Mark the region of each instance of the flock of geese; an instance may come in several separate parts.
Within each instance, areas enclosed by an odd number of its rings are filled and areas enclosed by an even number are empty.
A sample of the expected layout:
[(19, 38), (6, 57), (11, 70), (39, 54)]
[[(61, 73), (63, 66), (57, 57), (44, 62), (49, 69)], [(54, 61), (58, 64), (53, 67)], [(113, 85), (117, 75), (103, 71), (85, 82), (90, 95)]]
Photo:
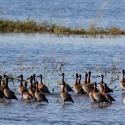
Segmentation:
[[(97, 83), (95, 82), (91, 82), (91, 71), (89, 71), (84, 73), (85, 78), (83, 83), (81, 83), (81, 74), (76, 73), (75, 76), (76, 78), (73, 87), (71, 87), (67, 84), (66, 83), (64, 77), (64, 73), (60, 74), (62, 76), (62, 80), (59, 85), (62, 89), (62, 91), (60, 93), (61, 98), (63, 99), (65, 105), (65, 102), (70, 102), (74, 103), (74, 101), (70, 93), (75, 91), (77, 94), (82, 95), (88, 95), (93, 102), (95, 103), (99, 103), (99, 105), (103, 103), (111, 103), (116, 100), (110, 95), (110, 92), (113, 92), (113, 90), (107, 86), (103, 79), (104, 79), (104, 75), (102, 73), (101, 77), (101, 81), (99, 82), (99, 86), (97, 89)], [(22, 99), (30, 101), (33, 100), (39, 101), (40, 103), (44, 101), (48, 103), (49, 102), (46, 96), (47, 96), (46, 93), (48, 93), (49, 95), (50, 92), (47, 86), (43, 83), (42, 78), (42, 74), (41, 74), (37, 77), (41, 77), (39, 83), (36, 79), (36, 75), (34, 74), (29, 77), (28, 77), (26, 81), (23, 80), (23, 74), (20, 75), (15, 78), (19, 79), (20, 83), (18, 87), (18, 92), (22, 95)], [(2, 77), (0, 74), (0, 100), (3, 101), (4, 99), (8, 99), (10, 103), (11, 101), (11, 99), (16, 99), (18, 102), (18, 99), (14, 92), (11, 90), (10, 89), (8, 85), (8, 77), (5, 73)], [(122, 75), (122, 78), (120, 82), (120, 85), (123, 90), (125, 90), (125, 85), (124, 70), (121, 71)], [(31, 82), (30, 83), (30, 87), (28, 89), (27, 86), (27, 81)], [(125, 103), (125, 98), (124, 96), (123, 102)]]

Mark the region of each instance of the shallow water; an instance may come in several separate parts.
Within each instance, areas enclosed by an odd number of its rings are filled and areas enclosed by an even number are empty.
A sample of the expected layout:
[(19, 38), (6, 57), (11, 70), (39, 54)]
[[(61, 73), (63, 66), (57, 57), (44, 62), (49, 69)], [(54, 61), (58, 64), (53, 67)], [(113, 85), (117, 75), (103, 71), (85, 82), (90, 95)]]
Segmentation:
[(125, 0), (120, 1), (116, 0), (83, 0), (73, 0), (75, 1), (70, 0), (66, 1), (62, 0), (41, 0), (34, 0), (36, 1), (26, 0), (21, 1), (13, 0), (0, 0), (0, 17), (15, 20), (25, 20), (27, 19), (36, 20), (38, 23), (43, 21), (47, 21), (50, 23), (55, 23), (60, 25), (80, 28), (81, 26), (87, 28), (85, 27), (89, 27), (91, 23), (93, 23), (97, 26), (103, 27), (112, 26), (116, 26), (121, 28), (125, 28), (125, 4)]
[[(105, 107), (98, 107), (98, 104), (92, 104), (90, 99), (86, 96), (82, 96), (71, 93), (75, 103), (71, 103), (64, 105), (62, 99), (58, 97), (61, 90), (57, 85), (57, 80), (62, 80), (58, 73), (65, 72), (65, 78), (70, 85), (73, 86), (75, 79), (72, 75), (76, 72), (83, 74), (82, 75), (82, 83), (84, 78), (83, 73), (86, 71), (91, 70), (92, 74), (91, 80), (94, 81), (99, 82), (101, 78), (93, 78), (102, 73), (106, 70), (112, 71), (112, 59), (115, 65), (118, 60), (117, 72), (124, 68), (125, 62), (125, 45), (124, 47), (125, 37), (123, 36), (114, 38), (110, 38), (106, 37), (104, 39), (100, 38), (84, 38), (80, 36), (75, 36), (65, 37), (63, 36), (59, 37), (54, 35), (42, 34), (0, 34), (0, 71), (2, 75), (5, 72), (10, 73), (15, 77), (21, 73), (24, 73), (24, 80), (30, 75), (34, 73), (38, 74), (42, 72), (44, 81), (46, 81), (52, 94), (46, 95), (50, 103), (41, 105), (40, 106), (39, 102), (35, 102), (29, 103), (21, 99), (21, 95), (17, 92), (17, 87), (20, 83), (16, 80), (13, 86), (11, 81), (8, 86), (12, 89), (16, 88), (15, 92), (17, 97), (18, 97), (19, 101), (13, 100), (11, 104), (7, 104), (8, 101), (0, 102), (1, 115), (0, 120), (1, 124), (31, 124), (55, 124), (53, 125), (61, 124), (59, 125), (65, 124), (69, 125), (70, 124), (74, 125), (79, 124), (90, 124), (99, 125), (104, 124), (108, 125), (113, 124), (117, 125), (124, 124), (125, 107), (123, 103), (124, 92), (121, 89), (119, 85), (120, 80), (117, 80), (113, 83), (109, 85), (112, 88), (116, 87), (111, 95), (116, 99), (116, 102), (113, 102), (113, 104)], [(59, 68), (59, 65), (63, 58), (65, 63), (61, 71), (60, 71), (53, 67), (58, 63), (57, 69)], [(110, 83), (111, 73), (107, 73), (107, 75), (104, 79), (105, 82)], [(121, 74), (117, 74), (120, 76), (121, 80)], [(54, 92), (51, 90), (54, 88)], [(33, 65), (35, 67), (32, 69)], [(43, 69), (46, 67), (46, 70)], [(29, 69), (25, 68), (29, 67)], [(98, 67), (98, 71), (96, 70)]]

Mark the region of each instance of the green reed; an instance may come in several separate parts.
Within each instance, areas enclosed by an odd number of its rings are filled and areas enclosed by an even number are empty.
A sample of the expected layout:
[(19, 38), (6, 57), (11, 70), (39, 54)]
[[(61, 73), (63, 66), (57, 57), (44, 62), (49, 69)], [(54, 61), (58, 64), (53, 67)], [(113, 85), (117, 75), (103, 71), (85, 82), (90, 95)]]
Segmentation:
[(108, 27), (106, 28), (98, 27), (94, 24), (90, 25), (90, 27), (85, 29), (84, 27), (78, 27), (78, 26), (74, 28), (69, 27), (65, 27), (61, 25), (51, 24), (46, 23), (48, 22), (44, 22), (37, 24), (36, 21), (32, 20), (18, 21), (20, 20), (15, 21), (7, 19), (0, 19), (0, 32), (3, 33), (21, 33), (19, 32), (28, 33), (38, 33), (36, 32), (43, 33), (51, 33), (57, 35), (86, 35), (96, 37), (96, 35), (114, 35), (112, 36), (121, 35), (125, 35), (125, 29), (123, 30), (119, 29), (121, 28), (115, 27)]

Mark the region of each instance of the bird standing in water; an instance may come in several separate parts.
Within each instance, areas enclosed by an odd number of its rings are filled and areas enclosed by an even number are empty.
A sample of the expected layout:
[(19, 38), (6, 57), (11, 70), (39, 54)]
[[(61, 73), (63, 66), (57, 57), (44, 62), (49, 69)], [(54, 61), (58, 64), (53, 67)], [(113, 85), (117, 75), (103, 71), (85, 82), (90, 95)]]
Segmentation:
[(11, 99), (16, 99), (18, 102), (18, 100), (16, 96), (13, 91), (10, 90), (8, 86), (8, 78), (6, 76), (6, 84), (4, 89), (4, 93), (5, 97), (6, 98), (10, 101), (8, 102), (11, 102)]
[(64, 86), (65, 91), (69, 92), (73, 92), (72, 88), (67, 84), (65, 83), (64, 78), (64, 73), (63, 73), (59, 75), (62, 75), (62, 82), (59, 84), (62, 89), (63, 87)]
[(38, 87), (38, 89), (44, 93), (50, 93), (49, 89), (48, 88), (45, 84), (43, 84), (42, 78), (42, 74), (38, 75), (39, 78), (40, 76), (40, 81)]
[(120, 82), (120, 86), (124, 91), (125, 89), (125, 81), (124, 74), (124, 70), (121, 71), (122, 75), (122, 80)]
[(48, 103), (48, 100), (44, 94), (39, 91), (38, 86), (38, 81), (36, 81), (36, 87), (35, 96), (37, 100), (41, 102), (42, 101), (44, 101)]
[(63, 83), (63, 87), (61, 92), (60, 95), (64, 102), (65, 105), (65, 102), (70, 102), (74, 103), (74, 102), (71, 96), (68, 92), (65, 91), (65, 85), (63, 81), (62, 85)]

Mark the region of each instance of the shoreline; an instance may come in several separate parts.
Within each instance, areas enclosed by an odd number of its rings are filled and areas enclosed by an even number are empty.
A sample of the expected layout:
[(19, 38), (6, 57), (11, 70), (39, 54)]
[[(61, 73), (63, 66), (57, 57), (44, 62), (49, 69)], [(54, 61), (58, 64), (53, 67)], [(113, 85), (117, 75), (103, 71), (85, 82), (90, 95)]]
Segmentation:
[(0, 33), (49, 33), (57, 35), (86, 35), (96, 37), (96, 35), (111, 35), (115, 36), (120, 35), (125, 35), (125, 29), (121, 30), (120, 28), (116, 27), (106, 27), (108, 28), (97, 27), (94, 25), (90, 25), (90, 27), (88, 28), (78, 27), (74, 28), (66, 27), (60, 25), (52, 24), (48, 24), (47, 22), (43, 22), (39, 24), (36, 23), (36, 21), (30, 20), (22, 21), (18, 21), (20, 20), (15, 21), (7, 19), (0, 19)]

